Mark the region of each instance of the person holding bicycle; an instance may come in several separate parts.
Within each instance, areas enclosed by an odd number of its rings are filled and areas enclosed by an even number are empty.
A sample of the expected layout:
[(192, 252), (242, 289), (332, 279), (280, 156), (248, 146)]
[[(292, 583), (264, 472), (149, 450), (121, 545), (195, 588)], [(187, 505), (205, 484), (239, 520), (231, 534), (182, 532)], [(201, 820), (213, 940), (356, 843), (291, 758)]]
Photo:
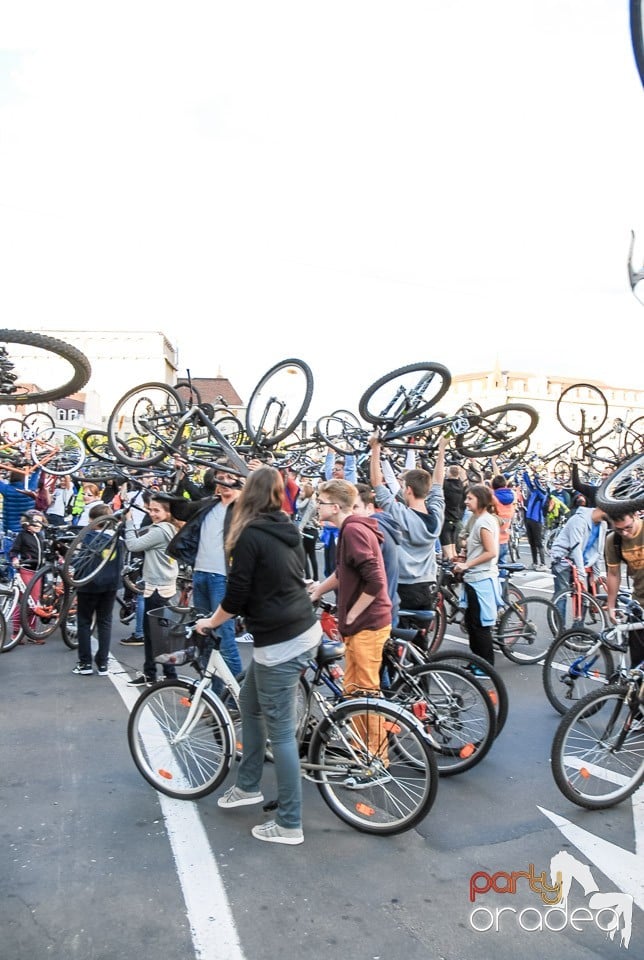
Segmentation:
[[(44, 543), (43, 528), (46, 522), (44, 515), (39, 511), (32, 509), (24, 513), (20, 519), (21, 529), (15, 538), (9, 550), (9, 556), (12, 566), (19, 571), (25, 587), (29, 585), (43, 561), (43, 553)], [(17, 604), (13, 612), (13, 636), (20, 628), (20, 604)], [(44, 639), (33, 640), (29, 638), (31, 642), (39, 644), (45, 643)], [(34, 597), (35, 601), (40, 598)]]
[[(610, 511), (610, 518), (613, 529), (606, 537), (604, 554), (606, 565), (607, 599), (608, 612), (611, 619), (615, 623), (617, 598), (621, 582), (621, 563), (625, 564), (628, 574), (632, 578), (633, 599), (644, 606), (644, 522), (640, 514), (631, 510), (617, 511)], [(644, 660), (644, 629), (633, 631), (628, 634), (631, 666), (635, 667)]]
[[(582, 584), (587, 584), (587, 568), (593, 568), (595, 573), (599, 575), (599, 561), (603, 555), (606, 528), (607, 514), (598, 508), (580, 507), (562, 526), (551, 547), (551, 568), (554, 578), (554, 596), (572, 587), (572, 574), (571, 563), (575, 568)], [(558, 608), (564, 623), (566, 611), (566, 600), (564, 596), (558, 602)]]
[(466, 558), (454, 564), (454, 572), (463, 576), (464, 592), (462, 605), (465, 609), (464, 623), (468, 633), (470, 647), (473, 653), (494, 664), (494, 649), (492, 631), (500, 608), (504, 605), (499, 586), (497, 561), (499, 550), (499, 524), (496, 514), (496, 502), (490, 488), (483, 484), (476, 484), (469, 487), (465, 499), (467, 509), (472, 512), (468, 528)]
[(231, 559), (225, 594), (212, 616), (198, 620), (194, 628), (200, 633), (206, 633), (241, 615), (253, 639), (253, 656), (242, 685), (239, 699), (242, 724), (243, 753), (235, 784), (218, 799), (218, 807), (228, 809), (262, 803), (264, 798), (260, 788), (267, 737), (271, 743), (278, 789), (278, 806), (275, 819), (253, 827), (251, 832), (255, 838), (267, 842), (294, 845), (303, 843), (301, 811), (301, 775), (296, 732), (296, 695), (300, 674), (314, 654), (320, 640), (320, 628), (304, 582), (305, 557), (298, 528), (281, 508), (284, 494), (284, 483), (280, 471), (263, 465), (251, 472), (239, 496), (226, 541), (226, 550)]

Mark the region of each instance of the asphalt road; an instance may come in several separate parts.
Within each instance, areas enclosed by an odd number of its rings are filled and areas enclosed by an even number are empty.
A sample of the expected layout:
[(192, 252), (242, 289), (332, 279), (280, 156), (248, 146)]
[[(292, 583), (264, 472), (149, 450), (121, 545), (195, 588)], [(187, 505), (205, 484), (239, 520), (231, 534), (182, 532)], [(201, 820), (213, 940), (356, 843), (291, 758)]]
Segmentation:
[[(142, 648), (123, 648), (116, 641), (129, 631), (116, 625), (109, 678), (72, 676), (75, 657), (55, 634), (43, 647), (27, 645), (0, 657), (2, 735), (0, 793), (3, 828), (3, 866), (0, 876), (1, 957), (5, 960), (132, 960), (203, 957), (207, 960), (273, 960), (277, 957), (317, 960), (349, 956), (354, 960), (509, 960), (564, 956), (569, 960), (644, 955), (644, 795), (606, 812), (588, 812), (571, 805), (557, 790), (549, 769), (550, 744), (559, 718), (542, 693), (540, 666), (517, 666), (497, 655), (497, 664), (511, 692), (507, 725), (483, 763), (460, 776), (441, 779), (434, 808), (417, 829), (392, 838), (375, 838), (356, 832), (333, 816), (311, 783), (304, 783), (304, 845), (295, 847), (262, 844), (251, 837), (250, 828), (263, 817), (258, 806), (225, 812), (216, 807), (216, 793), (193, 804), (161, 798), (139, 775), (129, 755), (126, 737), (128, 706), (136, 695), (124, 682), (142, 663)], [(614, 914), (589, 907), (592, 892), (573, 879), (565, 912), (547, 914), (538, 877), (548, 880), (552, 858), (563, 852), (582, 879), (590, 874), (596, 890), (623, 905), (628, 892), (639, 902), (611, 939), (604, 929)], [(549, 576), (531, 573), (517, 577), (526, 592), (550, 590)], [(263, 792), (272, 797), (273, 770), (267, 765)]]

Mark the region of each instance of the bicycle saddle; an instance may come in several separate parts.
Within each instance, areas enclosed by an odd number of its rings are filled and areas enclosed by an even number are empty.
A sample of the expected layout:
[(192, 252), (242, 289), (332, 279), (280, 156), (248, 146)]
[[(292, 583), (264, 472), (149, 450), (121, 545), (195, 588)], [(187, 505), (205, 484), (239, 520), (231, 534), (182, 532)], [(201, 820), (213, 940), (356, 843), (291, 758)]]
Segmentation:
[(342, 642), (338, 643), (332, 642), (321, 642), (316, 653), (316, 662), (321, 667), (342, 658), (345, 654), (345, 644)]

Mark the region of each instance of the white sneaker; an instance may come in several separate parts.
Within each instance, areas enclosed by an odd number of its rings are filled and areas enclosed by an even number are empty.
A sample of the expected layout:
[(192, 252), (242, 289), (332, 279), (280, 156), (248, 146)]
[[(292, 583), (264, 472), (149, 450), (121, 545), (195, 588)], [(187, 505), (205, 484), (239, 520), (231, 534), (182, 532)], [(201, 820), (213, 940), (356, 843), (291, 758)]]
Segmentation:
[(226, 791), (223, 795), (219, 797), (217, 803), (220, 808), (229, 809), (263, 802), (264, 798), (260, 791), (254, 792), (246, 792), (234, 785)]
[(251, 833), (257, 839), (269, 842), (290, 845), (297, 845), (303, 843), (304, 839), (302, 828), (289, 828), (283, 827), (274, 821), (268, 821), (252, 828)]

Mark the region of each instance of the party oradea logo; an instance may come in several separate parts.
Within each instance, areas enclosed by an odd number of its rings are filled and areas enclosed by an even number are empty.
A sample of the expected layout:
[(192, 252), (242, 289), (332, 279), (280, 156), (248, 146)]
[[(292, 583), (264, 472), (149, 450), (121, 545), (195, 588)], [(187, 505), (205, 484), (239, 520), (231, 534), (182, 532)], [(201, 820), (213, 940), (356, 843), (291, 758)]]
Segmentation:
[[(496, 934), (506, 932), (517, 927), (527, 932), (549, 931), (556, 932), (564, 930), (580, 933), (592, 925), (612, 940), (620, 932), (620, 945), (628, 949), (632, 930), (633, 897), (620, 891), (601, 892), (588, 865), (581, 862), (566, 851), (560, 851), (551, 858), (549, 873), (542, 871), (538, 874), (533, 863), (524, 871), (475, 872), (470, 879), (469, 900), (474, 905), (469, 917), (470, 927), (479, 933)], [(514, 904), (531, 895), (534, 899), (529, 905), (517, 907), (510, 902), (498, 906), (498, 896), (490, 906), (491, 894), (520, 898)], [(572, 887), (574, 896), (570, 897)]]

